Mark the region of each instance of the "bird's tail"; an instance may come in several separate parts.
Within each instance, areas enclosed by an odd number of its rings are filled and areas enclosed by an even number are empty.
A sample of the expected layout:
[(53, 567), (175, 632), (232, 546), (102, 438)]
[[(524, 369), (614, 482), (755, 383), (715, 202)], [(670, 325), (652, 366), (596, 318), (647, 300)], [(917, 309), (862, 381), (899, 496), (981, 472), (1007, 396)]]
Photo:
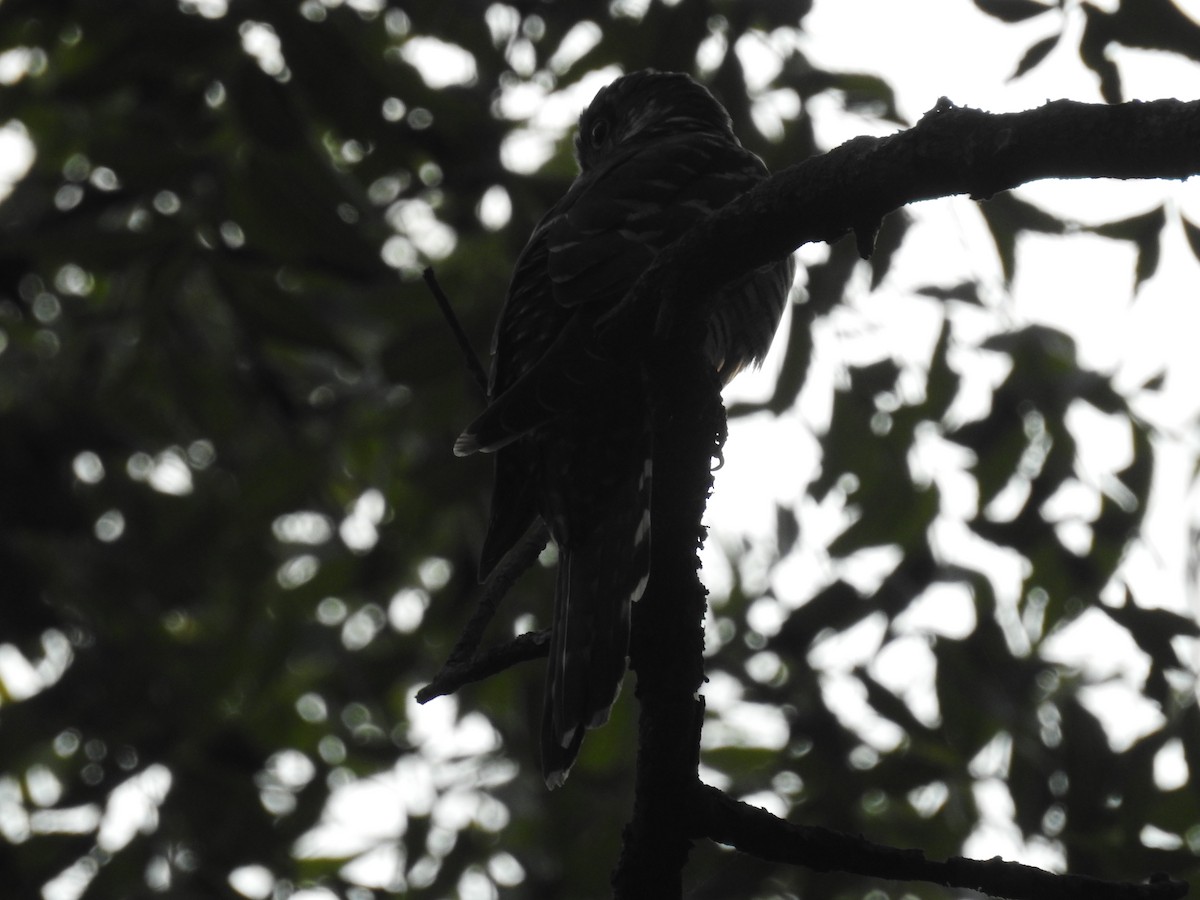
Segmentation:
[(578, 547), (560, 547), (554, 616), (542, 733), (542, 761), (545, 780), (550, 788), (563, 784), (579, 750), (585, 731), (605, 724), (619, 691), (627, 663), (631, 604), (640, 598), (648, 581), (650, 557), (650, 494), (651, 462), (648, 456), (636, 481), (636, 496), (616, 507), (617, 514), (606, 517)]

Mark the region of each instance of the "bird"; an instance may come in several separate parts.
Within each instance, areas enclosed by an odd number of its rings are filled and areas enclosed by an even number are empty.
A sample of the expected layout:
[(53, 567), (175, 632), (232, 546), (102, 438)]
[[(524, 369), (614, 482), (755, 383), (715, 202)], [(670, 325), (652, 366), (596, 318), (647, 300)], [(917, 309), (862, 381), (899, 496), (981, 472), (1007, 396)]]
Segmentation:
[[(661, 251), (702, 220), (767, 177), (766, 166), (735, 137), (728, 112), (706, 87), (685, 73), (645, 70), (622, 75), (601, 89), (580, 116), (574, 144), (579, 171), (563, 197), (538, 222), (519, 257), (495, 328), (486, 408), (455, 442), (455, 454), (496, 453), (490, 519), (481, 553), (479, 578), (484, 579), (540, 516), (559, 552), (541, 738), (542, 773), (550, 789), (563, 785), (586, 732), (606, 723), (627, 669), (631, 607), (644, 593), (650, 570), (651, 536), (650, 502), (655, 461), (642, 364), (635, 349), (607, 345), (596, 337), (605, 319)], [(707, 324), (704, 350), (722, 384), (750, 364), (762, 363), (781, 318), (795, 271), (791, 256), (756, 270), (720, 289)]]

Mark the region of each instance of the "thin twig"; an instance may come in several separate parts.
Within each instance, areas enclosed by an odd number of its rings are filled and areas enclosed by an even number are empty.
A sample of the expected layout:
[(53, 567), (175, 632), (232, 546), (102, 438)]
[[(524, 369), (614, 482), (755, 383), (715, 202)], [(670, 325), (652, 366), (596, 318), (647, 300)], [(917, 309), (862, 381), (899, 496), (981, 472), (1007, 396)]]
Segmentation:
[(735, 800), (712, 786), (697, 784), (696, 836), (704, 836), (759, 858), (802, 866), (818, 871), (840, 871), (894, 880), (925, 881), (950, 887), (969, 888), (992, 896), (1021, 900), (1176, 900), (1187, 894), (1187, 883), (1166, 879), (1151, 878), (1148, 883), (1111, 882), (1084, 876), (1052, 873), (1026, 865), (995, 858), (988, 860), (954, 858), (944, 861), (928, 860), (920, 850), (896, 848), (872, 843), (863, 838), (812, 826), (805, 826), (783, 820), (762, 809)]
[(482, 680), (522, 662), (545, 657), (548, 653), (550, 641), (550, 629), (545, 629), (535, 632), (526, 632), (501, 645), (490, 648), (465, 663), (454, 665), (447, 663), (433, 680), (417, 692), (416, 700), (423, 704), (437, 697), (453, 693), (466, 684)]
[(423, 277), (453, 333), (459, 345), (468, 368), (481, 391), (487, 392), (488, 376), (465, 331), (452, 307), (451, 303), (438, 282), (432, 267), (426, 267), (423, 271)]
[(484, 585), (475, 611), (441, 669), (429, 684), (418, 693), (417, 698), (420, 703), (454, 690), (461, 685), (485, 677), (522, 659), (517, 657), (507, 664), (472, 677), (462, 677), (463, 672), (475, 672), (487, 655), (476, 656), (482, 638), (501, 601), (518, 577), (535, 562), (548, 542), (549, 534), (544, 522), (539, 521), (501, 562)]

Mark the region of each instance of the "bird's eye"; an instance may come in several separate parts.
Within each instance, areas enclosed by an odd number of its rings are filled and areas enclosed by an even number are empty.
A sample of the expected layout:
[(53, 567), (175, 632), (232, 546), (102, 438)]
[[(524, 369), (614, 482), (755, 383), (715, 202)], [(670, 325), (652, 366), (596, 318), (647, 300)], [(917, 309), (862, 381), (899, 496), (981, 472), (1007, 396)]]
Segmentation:
[(598, 119), (592, 126), (590, 133), (590, 142), (593, 148), (599, 148), (607, 138), (609, 133), (609, 123), (604, 119)]

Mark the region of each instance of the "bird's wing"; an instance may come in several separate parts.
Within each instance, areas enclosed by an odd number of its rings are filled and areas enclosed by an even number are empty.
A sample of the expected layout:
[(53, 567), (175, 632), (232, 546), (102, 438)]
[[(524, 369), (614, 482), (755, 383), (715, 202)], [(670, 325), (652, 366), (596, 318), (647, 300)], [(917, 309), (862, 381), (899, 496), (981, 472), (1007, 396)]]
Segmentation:
[(565, 197), (542, 219), (518, 263), (494, 341), (494, 364), (489, 406), (460, 436), (454, 448), (459, 455), (497, 450), (577, 403), (581, 392), (596, 389), (622, 362), (613, 348), (602, 345), (595, 327), (597, 320), (622, 299), (659, 252), (716, 209), (736, 198), (766, 174), (759, 159), (730, 140), (694, 133), (655, 142), (616, 157), (579, 178)]

